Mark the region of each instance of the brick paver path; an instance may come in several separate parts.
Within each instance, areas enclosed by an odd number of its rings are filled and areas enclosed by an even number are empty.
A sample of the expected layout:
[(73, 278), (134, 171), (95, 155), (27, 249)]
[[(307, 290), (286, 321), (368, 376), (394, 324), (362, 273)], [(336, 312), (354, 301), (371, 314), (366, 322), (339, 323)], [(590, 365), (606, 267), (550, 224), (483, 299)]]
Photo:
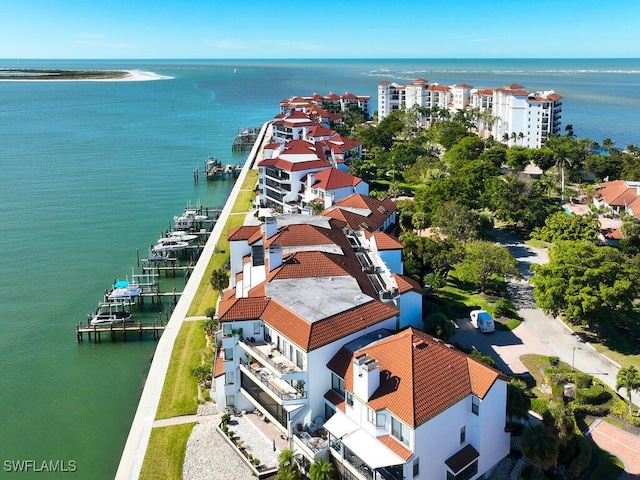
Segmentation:
[(597, 420), (595, 425), (592, 425), (590, 432), (591, 437), (597, 445), (620, 458), (624, 463), (626, 473), (620, 479), (633, 479), (640, 478), (640, 437), (631, 434), (603, 421)]

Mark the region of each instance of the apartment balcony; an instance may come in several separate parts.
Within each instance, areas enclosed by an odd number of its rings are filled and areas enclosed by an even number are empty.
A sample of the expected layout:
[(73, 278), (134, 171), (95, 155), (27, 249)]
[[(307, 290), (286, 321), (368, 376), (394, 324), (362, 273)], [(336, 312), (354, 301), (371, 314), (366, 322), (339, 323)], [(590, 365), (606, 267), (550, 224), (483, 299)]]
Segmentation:
[(290, 180), (290, 174), (282, 170), (270, 167), (266, 167), (265, 170), (265, 176), (270, 177), (278, 182), (283, 180), (288, 181)]
[(262, 367), (256, 362), (252, 363), (244, 359), (240, 359), (241, 371), (249, 376), (257, 384), (262, 386), (263, 390), (267, 390), (277, 397), (282, 402), (293, 400), (297, 400), (306, 399), (306, 391), (299, 391), (281, 378), (273, 374), (269, 369)]
[(244, 338), (239, 341), (240, 348), (254, 358), (257, 362), (270, 369), (276, 374), (281, 377), (290, 374), (300, 373), (304, 370), (301, 368), (277, 350), (276, 346), (267, 342), (262, 340), (250, 339)]

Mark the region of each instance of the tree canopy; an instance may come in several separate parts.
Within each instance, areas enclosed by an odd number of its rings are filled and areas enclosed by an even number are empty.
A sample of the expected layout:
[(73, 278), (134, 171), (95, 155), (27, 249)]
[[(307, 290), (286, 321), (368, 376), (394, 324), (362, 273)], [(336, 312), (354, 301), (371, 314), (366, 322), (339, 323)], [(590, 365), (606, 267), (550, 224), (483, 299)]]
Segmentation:
[(468, 282), (480, 288), (484, 293), (495, 277), (508, 275), (516, 277), (520, 277), (517, 262), (506, 247), (483, 241), (476, 241), (466, 245), (465, 252), (465, 257), (461, 264), (457, 267), (457, 272), (461, 280)]
[(567, 240), (582, 240), (594, 243), (598, 242), (599, 228), (599, 223), (595, 215), (570, 215), (562, 211), (560, 211), (546, 218), (544, 226), (535, 229), (532, 233), (532, 237), (543, 241), (552, 243)]
[(531, 281), (534, 285), (534, 293), (537, 305), (547, 313), (562, 314), (569, 322), (594, 324), (605, 323), (611, 311), (622, 309), (629, 310), (638, 292), (637, 279), (637, 269), (625, 255), (613, 247), (599, 246), (587, 241), (565, 241), (554, 244), (549, 253), (549, 263), (541, 265), (532, 265), (535, 273)]

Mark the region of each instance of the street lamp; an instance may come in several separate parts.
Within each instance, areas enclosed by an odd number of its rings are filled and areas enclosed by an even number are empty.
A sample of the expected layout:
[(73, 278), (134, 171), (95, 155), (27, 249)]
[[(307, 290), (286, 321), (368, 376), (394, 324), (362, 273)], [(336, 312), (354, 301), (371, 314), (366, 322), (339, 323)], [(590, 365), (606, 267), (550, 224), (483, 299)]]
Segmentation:
[(581, 347), (577, 346), (575, 346), (573, 347), (572, 360), (572, 372), (576, 371), (575, 370), (575, 353), (576, 349), (579, 350), (581, 350)]

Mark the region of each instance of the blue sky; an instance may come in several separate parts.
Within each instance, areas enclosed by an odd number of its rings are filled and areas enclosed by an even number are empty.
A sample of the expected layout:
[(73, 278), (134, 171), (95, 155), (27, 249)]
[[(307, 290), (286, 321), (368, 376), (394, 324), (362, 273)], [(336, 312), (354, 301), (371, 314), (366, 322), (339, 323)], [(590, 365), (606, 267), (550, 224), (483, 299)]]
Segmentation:
[(80, 58), (113, 59), (140, 58), (525, 58), (561, 58), (640, 57), (640, 0), (492, 0), (451, 0), (447, 1), (417, 0), (389, 1), (369, 0), (283, 1), (225, 0), (0, 0), (0, 58)]

